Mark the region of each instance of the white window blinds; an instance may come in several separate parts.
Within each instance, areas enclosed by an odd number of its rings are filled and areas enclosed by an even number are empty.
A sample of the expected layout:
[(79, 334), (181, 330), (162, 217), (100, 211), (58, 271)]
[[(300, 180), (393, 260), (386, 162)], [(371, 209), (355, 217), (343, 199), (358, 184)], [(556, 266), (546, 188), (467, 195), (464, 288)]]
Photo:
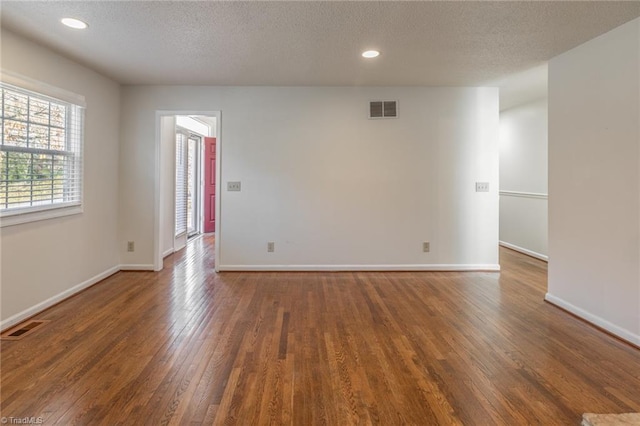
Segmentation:
[(188, 136), (180, 132), (176, 132), (176, 175), (175, 214), (175, 235), (178, 236), (187, 232), (187, 176), (186, 159), (187, 142)]
[(2, 82), (0, 86), (1, 108), (0, 126), (2, 130), (0, 148), (0, 215), (3, 217), (65, 207), (82, 205), (83, 163), (83, 126), (84, 110), (82, 106), (54, 98)]

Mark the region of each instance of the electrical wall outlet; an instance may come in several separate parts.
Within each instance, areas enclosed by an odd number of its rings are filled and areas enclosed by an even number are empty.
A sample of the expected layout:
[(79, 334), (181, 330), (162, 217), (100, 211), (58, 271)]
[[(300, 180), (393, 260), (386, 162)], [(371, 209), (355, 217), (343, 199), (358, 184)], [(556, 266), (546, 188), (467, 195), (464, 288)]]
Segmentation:
[(239, 181), (228, 181), (227, 184), (227, 191), (234, 191), (238, 192), (241, 191), (241, 182)]
[(267, 245), (267, 252), (274, 252), (275, 250), (275, 243), (273, 242), (268, 242)]
[(476, 182), (476, 192), (489, 192), (489, 183), (487, 182)]
[(430, 243), (428, 242), (423, 242), (423, 252), (430, 252)]
[(128, 241), (127, 244), (127, 251), (130, 252), (134, 252), (135, 250), (135, 245), (134, 241)]

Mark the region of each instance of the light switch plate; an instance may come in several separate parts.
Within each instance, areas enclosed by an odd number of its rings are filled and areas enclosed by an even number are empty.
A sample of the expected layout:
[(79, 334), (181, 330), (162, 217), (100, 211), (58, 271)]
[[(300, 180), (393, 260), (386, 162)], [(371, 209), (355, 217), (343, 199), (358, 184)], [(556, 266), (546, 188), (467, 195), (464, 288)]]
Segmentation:
[(227, 191), (234, 191), (238, 192), (241, 191), (241, 182), (239, 181), (228, 181), (227, 184)]
[(476, 192), (489, 192), (489, 183), (487, 182), (476, 182)]

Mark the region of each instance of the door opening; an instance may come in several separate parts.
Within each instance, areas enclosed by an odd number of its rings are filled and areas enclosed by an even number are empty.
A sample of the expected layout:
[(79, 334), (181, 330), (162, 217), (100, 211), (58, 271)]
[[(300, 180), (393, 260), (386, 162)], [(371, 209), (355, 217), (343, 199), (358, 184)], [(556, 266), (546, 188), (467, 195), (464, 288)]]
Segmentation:
[(154, 227), (154, 271), (162, 270), (164, 258), (186, 246), (188, 239), (210, 232), (216, 232), (214, 255), (217, 259), (220, 241), (219, 218), (220, 201), (216, 195), (220, 193), (216, 188), (220, 166), (215, 162), (220, 161), (219, 126), (220, 112), (166, 111), (156, 111), (157, 134), (156, 138), (156, 195)]
[[(176, 116), (175, 167), (175, 232), (174, 251), (178, 250), (185, 246), (188, 239), (197, 236), (204, 232), (213, 232), (215, 228), (211, 230), (206, 225), (216, 216), (209, 211), (212, 202), (215, 210), (215, 188), (211, 191), (210, 181), (215, 187), (215, 178), (210, 175), (215, 172), (215, 165), (211, 171), (209, 161), (211, 154), (204, 150), (210, 147), (208, 141), (214, 133), (215, 118), (199, 116)], [(214, 152), (212, 157), (214, 162), (216, 157)]]

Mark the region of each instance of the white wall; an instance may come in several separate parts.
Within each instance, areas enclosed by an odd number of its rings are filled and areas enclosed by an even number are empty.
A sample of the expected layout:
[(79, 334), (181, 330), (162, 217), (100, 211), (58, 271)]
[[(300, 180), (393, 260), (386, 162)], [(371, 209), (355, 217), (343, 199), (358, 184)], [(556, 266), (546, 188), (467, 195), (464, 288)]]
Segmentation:
[(118, 84), (88, 69), (3, 29), (1, 35), (1, 60), (3, 69), (82, 95), (86, 98), (84, 165), (84, 214), (1, 228), (0, 235), (2, 248), (1, 271), (1, 309), (2, 329), (36, 312), (62, 295), (67, 294), (117, 269), (119, 263), (117, 246), (119, 119), (120, 88)]
[(547, 299), (636, 344), (640, 344), (640, 19), (636, 19), (553, 59), (549, 67), (549, 282)]
[(160, 224), (162, 246), (161, 246), (163, 257), (174, 252), (175, 220), (175, 154), (176, 120), (175, 116), (162, 116), (160, 125), (162, 173), (161, 174), (161, 188), (160, 195), (161, 197)]
[[(123, 264), (153, 264), (154, 221), (149, 215), (154, 209), (155, 138), (154, 127), (156, 110), (221, 111), (222, 186), (235, 179), (242, 182), (241, 193), (221, 191), (221, 249), (217, 261), (222, 269), (312, 268), (357, 266), (396, 267), (497, 267), (498, 215), (498, 89), (486, 88), (383, 88), (171, 87), (137, 86), (123, 88), (120, 203), (121, 209), (120, 245)], [(367, 106), (371, 99), (398, 99), (400, 118), (389, 120), (367, 120)], [(490, 181), (490, 193), (475, 193), (475, 181)], [(136, 253), (123, 251), (127, 240), (136, 240)], [(266, 253), (267, 241), (275, 241), (276, 253)], [(431, 253), (422, 253), (422, 241), (431, 241)]]
[(500, 117), (500, 240), (503, 245), (546, 260), (548, 251), (547, 231), (548, 227), (547, 213), (548, 203), (547, 199), (548, 187), (548, 113), (547, 98), (536, 100), (502, 111)]

